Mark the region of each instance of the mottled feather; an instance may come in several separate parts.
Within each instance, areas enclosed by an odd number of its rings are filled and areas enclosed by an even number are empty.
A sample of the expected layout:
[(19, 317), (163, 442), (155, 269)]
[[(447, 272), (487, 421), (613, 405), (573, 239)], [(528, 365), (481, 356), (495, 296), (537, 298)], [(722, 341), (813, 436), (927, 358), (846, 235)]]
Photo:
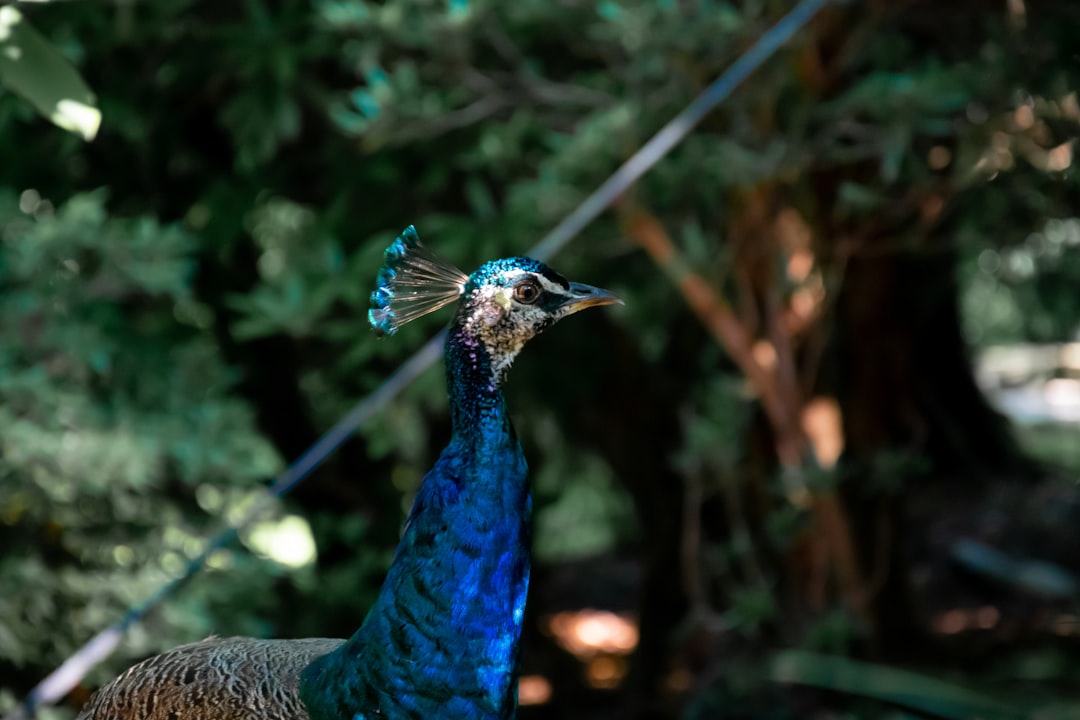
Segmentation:
[(202, 641), (177, 647), (133, 666), (94, 694), (76, 720), (303, 720), (309, 717), (300, 700), (298, 689), (300, 671), (315, 659), (340, 647), (345, 640), (319, 638), (287, 640), (269, 640), (238, 637), (226, 638), (212, 637)]

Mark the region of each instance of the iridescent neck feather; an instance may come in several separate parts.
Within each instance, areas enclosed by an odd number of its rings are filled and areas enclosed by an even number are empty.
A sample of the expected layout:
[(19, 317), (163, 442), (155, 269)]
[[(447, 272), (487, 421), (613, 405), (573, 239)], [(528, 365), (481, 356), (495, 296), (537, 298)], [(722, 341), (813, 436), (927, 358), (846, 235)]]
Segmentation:
[(312, 720), (403, 720), (407, 718), (509, 720), (516, 716), (519, 647), (529, 578), (531, 501), (526, 462), (509, 419), (500, 386), (512, 361), (527, 340), (562, 317), (589, 306), (617, 301), (607, 292), (568, 281), (533, 259), (515, 258), (486, 263), (469, 277), (422, 247), (411, 225), (387, 250), (368, 318), (378, 335), (393, 334), (403, 324), (460, 298), (444, 351), (454, 435), (418, 491), (395, 556), (377, 600), (358, 631), (338, 649), (309, 664), (301, 674), (300, 694)]

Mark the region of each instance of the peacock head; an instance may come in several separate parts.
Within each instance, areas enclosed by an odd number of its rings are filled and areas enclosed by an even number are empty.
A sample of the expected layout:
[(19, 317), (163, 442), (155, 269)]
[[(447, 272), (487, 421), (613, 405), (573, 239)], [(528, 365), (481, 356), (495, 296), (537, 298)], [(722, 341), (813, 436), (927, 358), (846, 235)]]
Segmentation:
[(524, 256), (487, 262), (468, 276), (421, 245), (414, 227), (410, 226), (386, 249), (384, 266), (380, 271), (376, 290), (372, 294), (369, 321), (378, 335), (393, 334), (402, 325), (460, 299), (454, 325), (468, 336), (482, 342), (500, 374), (527, 341), (562, 318), (589, 307), (623, 302), (608, 291), (580, 283), (570, 282), (539, 261)]

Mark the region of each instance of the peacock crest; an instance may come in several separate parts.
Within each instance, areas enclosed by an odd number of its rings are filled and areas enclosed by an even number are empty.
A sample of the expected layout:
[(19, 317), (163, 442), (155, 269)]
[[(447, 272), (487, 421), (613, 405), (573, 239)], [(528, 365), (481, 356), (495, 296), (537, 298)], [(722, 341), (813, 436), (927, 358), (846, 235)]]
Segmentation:
[(401, 234), (384, 252), (384, 262), (377, 279), (377, 286), (371, 295), (371, 308), (368, 315), (370, 324), (378, 336), (392, 335), (404, 324), (437, 310), (455, 301), (464, 293), (469, 277), (453, 265), (429, 250), (421, 244), (414, 226), (410, 225)]

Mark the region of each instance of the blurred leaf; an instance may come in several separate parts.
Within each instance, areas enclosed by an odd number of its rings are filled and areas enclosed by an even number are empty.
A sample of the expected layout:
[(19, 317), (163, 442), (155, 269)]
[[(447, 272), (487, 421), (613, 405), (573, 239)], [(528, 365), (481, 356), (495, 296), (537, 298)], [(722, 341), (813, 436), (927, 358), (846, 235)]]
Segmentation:
[(1026, 559), (1016, 559), (986, 544), (967, 538), (960, 538), (949, 548), (952, 559), (972, 572), (992, 578), (997, 581), (1037, 596), (1058, 599), (1067, 599), (1075, 597), (1080, 589), (1080, 583), (1073, 574), (1054, 564), (1042, 561)]
[(100, 126), (101, 114), (96, 105), (95, 97), (69, 62), (58, 53), (55, 48), (29, 25), (20, 11), (10, 5), (0, 6), (0, 82), (27, 100), (43, 115), (59, 127), (78, 134), (87, 142), (95, 137)]
[(851, 182), (842, 182), (839, 187), (839, 203), (841, 207), (860, 212), (870, 211), (880, 206), (884, 199), (878, 190), (872, 187)]
[(939, 717), (966, 720), (973, 718), (984, 718), (988, 720), (1002, 720), (1027, 717), (1027, 712), (1011, 706), (1008, 702), (927, 676), (912, 672), (841, 657), (794, 650), (779, 652), (773, 659), (769, 675), (774, 682), (805, 685), (879, 700), (930, 713)]
[(725, 613), (725, 619), (734, 629), (749, 635), (754, 635), (760, 630), (764, 623), (773, 618), (777, 611), (776, 602), (772, 592), (768, 588), (754, 587), (743, 587), (732, 592), (731, 609)]

